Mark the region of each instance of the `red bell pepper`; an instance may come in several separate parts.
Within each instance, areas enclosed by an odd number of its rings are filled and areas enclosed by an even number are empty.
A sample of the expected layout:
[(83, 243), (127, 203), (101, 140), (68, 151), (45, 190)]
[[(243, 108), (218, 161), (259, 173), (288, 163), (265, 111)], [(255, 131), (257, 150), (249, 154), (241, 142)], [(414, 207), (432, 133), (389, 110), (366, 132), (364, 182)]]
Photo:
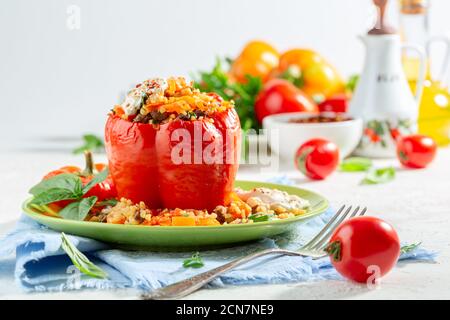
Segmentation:
[[(107, 121), (105, 131), (105, 139), (110, 171), (118, 191), (118, 196), (126, 198), (136, 203), (142, 201), (152, 208), (213, 209), (218, 205), (225, 205), (229, 203), (238, 166), (238, 157), (240, 145), (240, 124), (238, 116), (234, 109), (228, 109), (222, 112), (217, 112), (203, 119), (187, 120), (176, 119), (157, 126), (151, 124), (132, 122), (115, 115), (110, 115)], [(180, 142), (187, 143), (182, 139), (176, 136), (182, 133), (188, 133), (191, 138), (186, 150), (190, 151), (190, 155), (182, 153), (183, 159), (189, 160), (182, 163), (174, 160), (172, 153), (177, 154)], [(212, 142), (224, 142), (212, 154), (216, 156), (215, 161), (211, 162), (202, 156)]]

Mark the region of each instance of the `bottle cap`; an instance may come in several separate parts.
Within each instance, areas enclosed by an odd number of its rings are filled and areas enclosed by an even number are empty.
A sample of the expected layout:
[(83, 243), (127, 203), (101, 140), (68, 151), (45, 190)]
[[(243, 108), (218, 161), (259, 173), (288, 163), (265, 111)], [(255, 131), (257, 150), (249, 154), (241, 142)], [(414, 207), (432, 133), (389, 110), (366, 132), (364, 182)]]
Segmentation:
[(395, 34), (396, 30), (392, 27), (387, 25), (386, 24), (384, 20), (385, 15), (386, 7), (388, 0), (373, 0), (374, 3), (378, 10), (378, 13), (376, 25), (368, 32), (368, 34), (373, 35), (378, 35)]
[(421, 14), (426, 13), (429, 7), (430, 3), (430, 1), (426, 0), (400, 0), (400, 9), (401, 13), (406, 14)]

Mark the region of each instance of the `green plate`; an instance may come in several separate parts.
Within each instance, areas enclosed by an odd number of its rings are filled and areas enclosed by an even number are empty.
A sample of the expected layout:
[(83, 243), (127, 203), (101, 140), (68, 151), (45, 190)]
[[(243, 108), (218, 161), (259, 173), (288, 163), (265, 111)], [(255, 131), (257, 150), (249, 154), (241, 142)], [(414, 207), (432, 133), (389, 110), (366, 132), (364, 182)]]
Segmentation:
[(52, 229), (70, 234), (87, 237), (132, 248), (169, 248), (176, 249), (202, 247), (206, 246), (214, 247), (255, 240), (280, 234), (292, 230), (295, 226), (323, 213), (328, 207), (328, 201), (320, 195), (310, 191), (290, 186), (267, 183), (247, 181), (236, 181), (235, 186), (247, 190), (257, 187), (275, 188), (301, 197), (311, 201), (311, 210), (306, 214), (291, 218), (250, 224), (215, 226), (206, 226), (190, 227), (119, 225), (102, 223), (66, 220), (43, 215), (28, 206), (29, 200), (23, 204), (23, 209), (27, 216)]

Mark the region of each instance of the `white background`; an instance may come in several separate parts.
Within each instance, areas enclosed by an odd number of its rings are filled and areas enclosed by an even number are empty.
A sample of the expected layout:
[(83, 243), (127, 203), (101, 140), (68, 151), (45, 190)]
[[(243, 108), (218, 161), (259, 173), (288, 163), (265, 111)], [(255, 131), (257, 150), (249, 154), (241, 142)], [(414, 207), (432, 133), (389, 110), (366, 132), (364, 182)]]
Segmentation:
[[(248, 40), (256, 38), (267, 40), (281, 50), (296, 47), (311, 47), (321, 52), (346, 76), (359, 71), (363, 62), (364, 51), (356, 36), (367, 31), (375, 14), (370, 0), (169, 0), (165, 1), (147, 0), (0, 0), (0, 150), (11, 148), (51, 149), (53, 145), (68, 146), (84, 132), (101, 133), (106, 113), (119, 99), (120, 95), (134, 83), (153, 76), (188, 75), (195, 71), (212, 67), (216, 56), (235, 56)], [(431, 12), (431, 28), (433, 33), (443, 33), (450, 28), (450, 0), (434, 0)], [(70, 30), (67, 26), (69, 5), (77, 5), (81, 10), (80, 30)], [(391, 0), (390, 20), (396, 25), (396, 1)]]

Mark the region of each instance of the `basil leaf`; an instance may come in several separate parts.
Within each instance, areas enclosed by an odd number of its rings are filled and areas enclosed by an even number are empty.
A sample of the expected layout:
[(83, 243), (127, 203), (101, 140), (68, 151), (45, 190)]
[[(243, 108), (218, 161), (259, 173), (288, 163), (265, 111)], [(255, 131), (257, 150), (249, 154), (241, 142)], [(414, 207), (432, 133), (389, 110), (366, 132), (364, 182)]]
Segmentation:
[(82, 194), (84, 195), (93, 187), (97, 184), (103, 182), (108, 177), (109, 173), (108, 167), (101, 172), (94, 176), (93, 179), (82, 188)]
[(395, 178), (396, 174), (395, 168), (391, 167), (390, 167), (385, 168), (373, 169), (367, 173), (366, 177), (362, 180), (361, 184), (375, 184), (386, 183), (391, 181)]
[(341, 162), (340, 167), (340, 171), (347, 172), (356, 172), (367, 171), (371, 168), (373, 164), (371, 159), (359, 157), (352, 157), (346, 159)]
[(192, 268), (200, 268), (204, 266), (203, 260), (202, 259), (199, 254), (199, 252), (197, 252), (193, 254), (192, 257), (183, 261), (183, 267), (187, 268), (191, 267)]
[(97, 278), (104, 279), (108, 277), (108, 274), (104, 270), (97, 266), (93, 263), (81, 252), (73, 245), (65, 234), (61, 232), (61, 238), (62, 242), (61, 245), (62, 249), (66, 252), (69, 257), (74, 265), (83, 273), (89, 276)]
[(72, 190), (59, 188), (54, 188), (43, 192), (34, 196), (31, 202), (31, 204), (39, 205), (43, 205), (51, 203), (62, 200), (66, 200), (77, 199), (79, 198), (79, 195), (73, 192)]
[(43, 180), (29, 190), (32, 195), (36, 196), (51, 189), (65, 189), (70, 191), (77, 195), (82, 196), (82, 184), (81, 180), (77, 175), (66, 173), (60, 174), (45, 180)]
[(101, 150), (104, 148), (104, 144), (103, 139), (95, 135), (91, 134), (87, 134), (83, 136), (83, 141), (84, 141), (83, 145), (73, 150), (74, 155), (75, 154), (80, 154), (86, 151), (96, 151)]
[(53, 210), (49, 207), (45, 205), (38, 205), (31, 203), (30, 202), (30, 207), (41, 212), (41, 213), (45, 213), (48, 215), (54, 216), (55, 217), (59, 217), (58, 213)]
[(115, 206), (119, 201), (116, 199), (109, 199), (101, 201), (100, 201), (95, 204), (96, 207), (111, 206)]
[(251, 215), (247, 218), (254, 221), (255, 222), (263, 222), (268, 221), (270, 220), (270, 216), (268, 215)]
[(91, 196), (93, 197), (84, 198), (78, 201), (71, 203), (62, 209), (58, 214), (65, 219), (83, 221), (86, 217), (91, 209), (95, 204), (97, 200), (97, 196)]

